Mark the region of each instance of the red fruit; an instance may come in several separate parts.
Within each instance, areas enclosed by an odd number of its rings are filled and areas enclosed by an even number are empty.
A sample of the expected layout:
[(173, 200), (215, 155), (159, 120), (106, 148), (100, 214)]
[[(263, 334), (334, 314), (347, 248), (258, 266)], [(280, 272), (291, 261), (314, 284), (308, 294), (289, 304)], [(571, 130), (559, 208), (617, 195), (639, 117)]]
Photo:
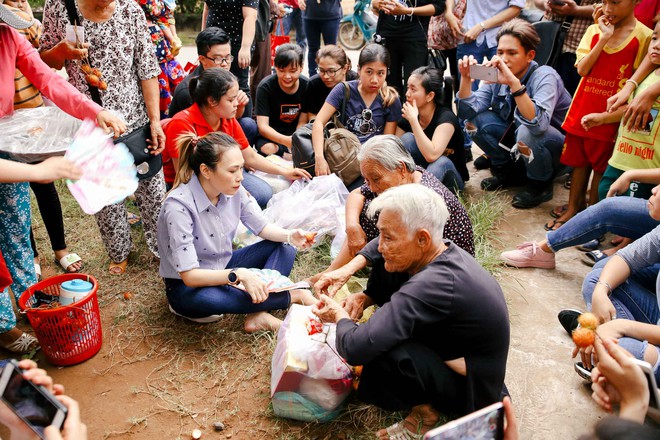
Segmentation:
[(585, 348), (590, 346), (594, 344), (595, 338), (595, 334), (594, 330), (588, 328), (584, 328), (580, 327), (573, 331), (572, 336), (574, 342), (577, 346), (581, 348)]
[(99, 82), (98, 89), (102, 90), (106, 90), (108, 86), (106, 82), (104, 80), (100, 80)]
[(92, 73), (92, 69), (90, 65), (88, 64), (82, 64), (81, 69), (85, 74), (90, 74)]
[(310, 242), (314, 241), (315, 237), (317, 233), (315, 232), (311, 232), (306, 234), (305, 235), (306, 240)]
[(593, 330), (596, 330), (599, 324), (598, 318), (592, 313), (587, 312), (582, 314), (578, 318), (578, 322), (581, 327)]
[(92, 70), (92, 74), (93, 74), (100, 78), (102, 77), (102, 74), (100, 70), (96, 68), (93, 68)]

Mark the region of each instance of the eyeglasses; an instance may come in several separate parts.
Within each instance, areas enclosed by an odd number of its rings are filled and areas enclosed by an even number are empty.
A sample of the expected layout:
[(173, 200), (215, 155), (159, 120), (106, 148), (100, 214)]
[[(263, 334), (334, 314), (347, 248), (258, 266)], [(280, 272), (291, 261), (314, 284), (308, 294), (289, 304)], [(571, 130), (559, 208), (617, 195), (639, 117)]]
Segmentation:
[(221, 65), (224, 63), (231, 64), (234, 58), (231, 54), (226, 57), (220, 58), (211, 58), (205, 55), (203, 55), (203, 57), (211, 61), (216, 65)]
[(371, 123), (373, 117), (373, 113), (371, 109), (367, 108), (364, 108), (361, 114), (363, 122), (360, 126), (358, 130), (362, 134), (368, 134), (370, 130), (370, 121)]
[(340, 68), (342, 67), (332, 70), (334, 69), (323, 69), (316, 67), (316, 72), (321, 76), (326, 75), (329, 77), (334, 77), (337, 73), (338, 72), (344, 68)]

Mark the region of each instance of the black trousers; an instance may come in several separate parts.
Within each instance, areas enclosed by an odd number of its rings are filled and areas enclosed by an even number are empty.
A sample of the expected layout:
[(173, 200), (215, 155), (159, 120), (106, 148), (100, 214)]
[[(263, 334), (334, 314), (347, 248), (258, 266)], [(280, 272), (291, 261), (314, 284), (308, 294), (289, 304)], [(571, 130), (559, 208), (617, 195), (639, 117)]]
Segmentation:
[[(50, 239), (52, 250), (57, 251), (67, 248), (65, 237), (63, 218), (60, 200), (55, 184), (51, 182), (46, 184), (31, 182), (30, 186), (35, 195), (41, 216), (43, 220)], [(35, 256), (38, 257), (37, 247), (31, 230), (30, 237)]]
[(402, 102), (405, 101), (405, 96), (407, 81), (413, 71), (418, 68), (427, 65), (428, 61), (428, 47), (426, 41), (401, 41), (400, 39), (387, 37), (385, 41), (385, 46), (388, 50), (391, 58), (391, 64), (387, 78), (387, 84), (396, 88), (399, 93)]

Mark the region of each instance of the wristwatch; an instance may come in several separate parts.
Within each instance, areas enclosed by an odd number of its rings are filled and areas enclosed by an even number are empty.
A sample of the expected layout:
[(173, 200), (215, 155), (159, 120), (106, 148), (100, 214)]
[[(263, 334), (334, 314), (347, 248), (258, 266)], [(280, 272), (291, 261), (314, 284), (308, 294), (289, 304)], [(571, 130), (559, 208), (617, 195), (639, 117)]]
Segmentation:
[(239, 278), (236, 272), (237, 271), (231, 270), (233, 271), (230, 271), (227, 277), (230, 285), (237, 285), (239, 282)]

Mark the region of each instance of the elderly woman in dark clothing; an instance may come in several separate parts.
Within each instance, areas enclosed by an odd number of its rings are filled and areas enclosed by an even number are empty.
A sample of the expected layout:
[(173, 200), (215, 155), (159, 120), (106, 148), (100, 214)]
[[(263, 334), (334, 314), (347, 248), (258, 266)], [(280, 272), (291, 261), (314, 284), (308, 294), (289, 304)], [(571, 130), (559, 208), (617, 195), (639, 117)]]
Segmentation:
[[(380, 234), (377, 245), (375, 240), (365, 247), (359, 254), (375, 263), (365, 292), (349, 296), (343, 308), (327, 295), (321, 294), (321, 301), (313, 310), (324, 321), (337, 323), (337, 351), (351, 365), (364, 365), (357, 394), (363, 400), (389, 410), (413, 409), (405, 420), (377, 432), (380, 438), (416, 438), (436, 425), (440, 412), (458, 415), (466, 414), (500, 400), (503, 389), (509, 338), (508, 312), (503, 294), (497, 282), (465, 251), (450, 241), (442, 239), (444, 226), (449, 215), (443, 199), (435, 192), (418, 184), (408, 184), (387, 190), (370, 204), (369, 215), (380, 213), (378, 223)], [(352, 320), (361, 316), (363, 309), (373, 303), (380, 306), (367, 322), (358, 326)], [(328, 293), (329, 286), (334, 292), (339, 284), (320, 286), (321, 281), (315, 286)]]

